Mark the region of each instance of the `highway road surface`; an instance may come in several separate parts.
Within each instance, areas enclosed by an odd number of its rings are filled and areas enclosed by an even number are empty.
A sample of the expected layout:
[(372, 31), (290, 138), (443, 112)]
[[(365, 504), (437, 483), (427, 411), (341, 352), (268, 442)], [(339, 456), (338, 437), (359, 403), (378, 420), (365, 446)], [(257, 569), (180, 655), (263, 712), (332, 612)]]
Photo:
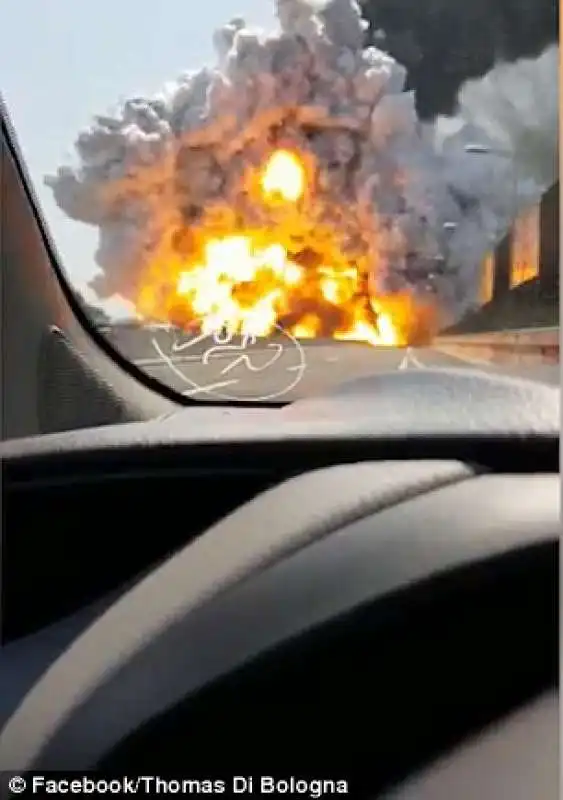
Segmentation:
[(238, 343), (226, 345), (188, 340), (179, 344), (163, 337), (156, 337), (140, 358), (137, 350), (135, 363), (153, 377), (188, 397), (200, 400), (290, 401), (301, 397), (321, 394), (343, 382), (374, 374), (398, 370), (463, 368), (518, 376), (558, 386), (560, 378), (559, 365), (542, 365), (519, 368), (466, 361), (441, 352), (437, 349), (375, 348), (364, 344), (327, 341), (300, 341), (281, 338), (259, 342), (245, 349)]

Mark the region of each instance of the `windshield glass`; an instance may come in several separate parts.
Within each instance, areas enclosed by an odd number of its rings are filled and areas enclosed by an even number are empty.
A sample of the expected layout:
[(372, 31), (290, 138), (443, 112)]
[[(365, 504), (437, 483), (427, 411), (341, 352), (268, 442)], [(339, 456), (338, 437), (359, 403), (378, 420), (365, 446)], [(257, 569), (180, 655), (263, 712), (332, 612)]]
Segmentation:
[[(184, 396), (201, 400), (290, 400), (378, 370), (450, 364), (456, 356), (431, 348), (440, 334), (557, 325), (558, 204), (558, 0), (473, 1), (433, 0), (218, 0), (206, 4), (163, 0), (155, 4), (100, 0), (92, 7), (67, 0), (19, 0), (3, 10), (2, 90), (46, 220), (68, 278), (97, 326), (127, 358)], [(513, 303), (502, 299), (522, 286), (541, 288)]]

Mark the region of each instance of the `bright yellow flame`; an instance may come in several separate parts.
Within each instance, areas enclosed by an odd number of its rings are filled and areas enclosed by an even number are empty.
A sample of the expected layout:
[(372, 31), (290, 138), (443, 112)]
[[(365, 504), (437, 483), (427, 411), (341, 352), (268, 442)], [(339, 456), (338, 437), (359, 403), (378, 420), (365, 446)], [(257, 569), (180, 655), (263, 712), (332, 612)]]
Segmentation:
[(342, 341), (351, 341), (366, 342), (374, 346), (396, 346), (401, 343), (390, 316), (381, 313), (377, 321), (377, 329), (364, 320), (360, 319), (355, 320), (352, 327), (345, 331), (339, 331), (334, 334), (334, 339)]
[(300, 199), (303, 194), (306, 180), (303, 165), (295, 154), (286, 150), (277, 150), (272, 155), (266, 165), (261, 180), (261, 186), (265, 195), (278, 195), (288, 202), (295, 202)]
[(298, 265), (294, 263), (289, 261), (286, 265), (284, 272), (284, 279), (287, 286), (298, 286), (303, 278), (303, 268)]
[[(251, 237), (240, 235), (211, 240), (205, 244), (203, 262), (180, 274), (176, 293), (188, 300), (192, 309), (202, 321), (203, 331), (210, 332), (225, 326), (234, 332), (257, 335), (266, 335), (276, 326), (277, 308), (285, 282), (285, 275), (295, 266), (288, 259), (285, 249), (279, 243), (263, 248), (254, 246)], [(242, 297), (237, 296), (237, 288), (241, 291)]]
[[(209, 332), (226, 327), (232, 332), (266, 336), (274, 330), (281, 313), (291, 307), (290, 296), (304, 287), (310, 275), (298, 264), (292, 261), (284, 246), (278, 243), (263, 246), (252, 234), (231, 236), (206, 241), (201, 261), (179, 275), (176, 294), (186, 300), (196, 317), (200, 319), (203, 332)], [(398, 343), (398, 334), (389, 315), (379, 312), (376, 325), (366, 315), (365, 305), (354, 293), (358, 275), (352, 270), (323, 266), (318, 269), (318, 286), (322, 300), (329, 305), (324, 310), (346, 308), (344, 327), (333, 334), (336, 339), (364, 341), (376, 345), (393, 345)], [(288, 330), (299, 338), (312, 338), (319, 335), (322, 328), (322, 313), (306, 312)]]
[[(207, 333), (225, 328), (234, 334), (271, 335), (278, 325), (298, 338), (330, 337), (342, 340), (367, 342), (375, 346), (392, 346), (406, 342), (417, 310), (408, 297), (370, 299), (366, 278), (366, 265), (361, 258), (353, 262), (342, 254), (338, 238), (327, 229), (309, 231), (302, 224), (301, 216), (306, 213), (313, 186), (307, 186), (309, 159), (290, 150), (280, 149), (273, 152), (261, 169), (250, 180), (252, 199), (259, 205), (269, 198), (274, 202), (295, 203), (307, 192), (307, 203), (283, 209), (274, 226), (254, 229), (237, 222), (229, 213), (219, 222), (212, 216), (191, 231), (184, 248), (166, 252), (152, 266), (154, 280), (145, 285), (139, 295), (139, 305), (146, 317), (163, 319)], [(174, 290), (165, 293), (158, 291), (166, 275), (174, 278)]]

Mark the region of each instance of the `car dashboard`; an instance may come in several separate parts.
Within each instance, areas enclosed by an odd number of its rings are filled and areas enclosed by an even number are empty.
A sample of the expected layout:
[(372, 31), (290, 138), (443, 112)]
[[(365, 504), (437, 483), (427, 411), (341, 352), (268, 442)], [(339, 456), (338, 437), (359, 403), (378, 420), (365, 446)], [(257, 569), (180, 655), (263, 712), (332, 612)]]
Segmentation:
[[(534, 767), (547, 753), (532, 753), (532, 726), (547, 730), (553, 744), (558, 677), (559, 391), (552, 387), (465, 370), (427, 370), (362, 379), (324, 397), (303, 400), (279, 409), (198, 407), (149, 422), (108, 426), (3, 443), (5, 533), (3, 558), (4, 644), (0, 667), (4, 695), (0, 713), (0, 761), (28, 769), (90, 768), (132, 773), (140, 763), (175, 772), (188, 762), (202, 772), (322, 775), (331, 770), (355, 776), (354, 796), (445, 797), (444, 788), (463, 799), (456, 776), (491, 750), (499, 753), (478, 796), (496, 798), (505, 759), (521, 767), (522, 728), (527, 730), (529, 772), (550, 783), (531, 794), (550, 798), (556, 775)], [(108, 707), (123, 710), (108, 724)], [(57, 696), (60, 708), (52, 708), (45, 698)]]

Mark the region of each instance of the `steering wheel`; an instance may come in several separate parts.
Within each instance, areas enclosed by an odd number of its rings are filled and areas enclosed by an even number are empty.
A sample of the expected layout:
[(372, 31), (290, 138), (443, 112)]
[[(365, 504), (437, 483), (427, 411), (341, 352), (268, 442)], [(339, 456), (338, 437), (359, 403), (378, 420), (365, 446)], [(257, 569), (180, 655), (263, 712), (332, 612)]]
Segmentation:
[[(320, 400), (294, 404), (278, 414), (276, 430), (242, 424), (213, 434), (235, 459), (259, 439), (272, 460), (293, 452), (295, 474), (250, 500), (158, 565), (110, 605), (38, 680), (0, 735), (0, 764), (3, 770), (114, 769), (184, 764), (197, 769), (292, 772), (322, 770), (361, 775), (370, 792), (382, 790), (476, 731), (557, 685), (558, 635), (556, 615), (560, 488), (553, 456), (558, 445), (559, 393), (547, 387), (513, 380), (444, 372), (381, 377)], [(50, 438), (51, 443), (10, 443), (2, 454), (7, 465), (62, 463), (77, 456), (93, 470), (118, 452), (176, 451), (188, 459), (198, 454), (186, 411), (174, 420)], [(429, 395), (441, 397), (440, 418), (451, 420), (451, 431), (420, 430)], [(382, 409), (409, 403), (402, 431), (391, 446)], [(322, 439), (327, 454), (325, 465), (300, 467), (309, 442)], [(423, 440), (429, 456), (408, 459), (411, 435), (418, 454)], [(451, 456), (438, 458), (433, 454), (446, 443)], [(363, 448), (353, 457), (350, 442)], [(385, 440), (385, 458), (377, 458)]]

